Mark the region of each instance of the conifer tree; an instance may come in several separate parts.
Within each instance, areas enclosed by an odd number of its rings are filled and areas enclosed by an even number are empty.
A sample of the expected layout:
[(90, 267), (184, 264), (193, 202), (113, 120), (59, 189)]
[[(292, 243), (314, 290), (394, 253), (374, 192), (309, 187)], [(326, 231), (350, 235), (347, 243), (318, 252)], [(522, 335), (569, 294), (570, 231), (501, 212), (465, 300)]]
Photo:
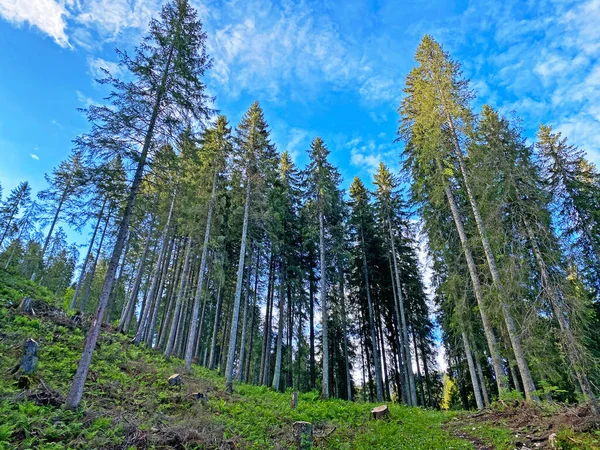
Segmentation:
[(319, 239), (319, 263), (320, 281), (319, 290), (322, 315), (322, 340), (323, 344), (322, 357), (322, 397), (327, 400), (330, 396), (330, 367), (328, 325), (329, 318), (328, 301), (327, 259), (326, 234), (330, 233), (329, 229), (332, 225), (334, 206), (340, 197), (338, 188), (341, 178), (337, 170), (327, 159), (330, 152), (321, 138), (317, 137), (312, 141), (309, 152), (310, 161), (306, 169), (306, 186), (307, 196), (310, 202), (313, 216), (319, 223), (318, 235)]
[(367, 253), (370, 242), (375, 234), (374, 212), (369, 202), (369, 194), (361, 180), (357, 177), (355, 177), (349, 189), (351, 201), (350, 205), (352, 210), (350, 222), (354, 229), (356, 244), (358, 258), (362, 267), (362, 271), (364, 278), (364, 291), (366, 295), (371, 347), (375, 369), (377, 400), (379, 402), (383, 401), (383, 382), (381, 368), (381, 361), (380, 352), (376, 335), (375, 323), (378, 318), (376, 320), (371, 293), (371, 281), (369, 273), (369, 266), (367, 258)]
[(541, 125), (537, 134), (536, 147), (540, 156), (547, 185), (553, 197), (555, 210), (563, 240), (571, 253), (577, 257), (587, 277), (592, 281), (591, 285), (600, 293), (600, 175), (592, 164), (586, 160), (582, 151), (567, 142), (560, 133), (554, 132), (551, 126)]
[(159, 20), (152, 20), (148, 34), (137, 48), (133, 59), (127, 53), (119, 52), (121, 66), (132, 73), (134, 81), (124, 82), (108, 74), (103, 82), (112, 86), (113, 90), (109, 98), (111, 106), (92, 106), (85, 112), (92, 125), (91, 131), (75, 140), (79, 149), (99, 158), (106, 158), (123, 151), (136, 162), (136, 169), (123, 212), (110, 262), (91, 327), (86, 339), (83, 353), (65, 405), (70, 408), (77, 407), (81, 399), (94, 348), (96, 343), (128, 231), (135, 202), (142, 181), (147, 160), (151, 150), (157, 148), (157, 142), (161, 139), (167, 140), (180, 134), (190, 119), (205, 120), (209, 114), (204, 84), (200, 80), (211, 63), (204, 46), (206, 37), (195, 11), (186, 0), (173, 0), (162, 7)]
[(251, 201), (257, 202), (265, 182), (273, 178), (275, 163), (275, 150), (269, 139), (268, 126), (264, 118), (263, 112), (258, 102), (254, 102), (245, 114), (236, 129), (235, 146), (235, 151), (239, 166), (245, 194), (242, 233), (240, 241), (239, 259), (237, 271), (231, 322), (231, 326), (225, 373), (226, 390), (232, 392), (239, 317), (245, 261), (247, 237), (249, 222)]
[(22, 208), (26, 210), (30, 205), (31, 201), (30, 197), (31, 189), (28, 182), (21, 182), (15, 189), (14, 188), (4, 202), (0, 204), (0, 249), (6, 237), (10, 237), (14, 228), (18, 229), (17, 218)]

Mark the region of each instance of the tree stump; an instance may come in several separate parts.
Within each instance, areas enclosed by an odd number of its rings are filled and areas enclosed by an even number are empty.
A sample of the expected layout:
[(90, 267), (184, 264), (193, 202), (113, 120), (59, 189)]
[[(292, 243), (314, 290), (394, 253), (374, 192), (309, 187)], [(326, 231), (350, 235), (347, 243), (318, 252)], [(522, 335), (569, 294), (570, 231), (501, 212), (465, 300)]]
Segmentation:
[(200, 392), (191, 393), (193, 394), (191, 395), (194, 396), (196, 400), (197, 400), (203, 404), (204, 405), (207, 403), (208, 399), (208, 394), (206, 393), (207, 394)]
[(177, 386), (181, 387), (182, 384), (181, 375), (177, 373), (170, 376), (167, 381), (170, 386)]
[(25, 297), (21, 300), (21, 302), (19, 306), (20, 311), (27, 314), (35, 315), (35, 313), (32, 307), (32, 302), (31, 298)]
[(23, 374), (31, 374), (35, 372), (37, 368), (38, 358), (37, 354), (38, 350), (38, 343), (29, 337), (25, 342), (23, 346), (23, 356), (21, 360), (20, 367)]
[(295, 437), (297, 448), (297, 450), (307, 450), (312, 449), (313, 441), (313, 427), (311, 423), (307, 422), (295, 422), (293, 425)]
[(388, 405), (383, 405), (376, 407), (371, 410), (373, 417), (376, 420), (387, 418), (389, 417), (389, 410), (387, 406)]
[(295, 390), (293, 393), (292, 391), (291, 402), (291, 408), (294, 409), (296, 408), (298, 401), (298, 394)]

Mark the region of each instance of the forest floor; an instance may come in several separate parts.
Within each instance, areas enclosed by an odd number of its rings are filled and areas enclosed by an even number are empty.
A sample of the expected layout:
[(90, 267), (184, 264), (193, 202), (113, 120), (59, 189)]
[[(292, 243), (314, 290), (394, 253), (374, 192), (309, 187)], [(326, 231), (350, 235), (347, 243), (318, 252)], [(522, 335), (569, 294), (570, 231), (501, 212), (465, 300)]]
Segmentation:
[[(369, 416), (374, 404), (339, 400), (321, 401), (317, 392), (300, 394), (297, 407), (292, 409), (290, 404), (291, 392), (279, 393), (265, 387), (235, 383), (233, 395), (225, 393), (223, 379), (217, 372), (194, 366), (191, 375), (182, 375), (182, 387), (170, 387), (167, 380), (170, 375), (182, 372), (183, 362), (176, 358), (166, 361), (159, 352), (131, 344), (131, 338), (117, 333), (110, 327), (104, 328), (92, 362), (81, 407), (75, 411), (66, 410), (62, 406), (79, 359), (89, 319), (65, 313), (47, 290), (0, 269), (0, 449), (221, 449), (294, 449), (293, 422), (308, 421), (314, 425), (315, 448), (332, 449), (503, 449), (525, 448), (600, 449), (600, 434), (585, 407), (550, 406), (536, 407), (524, 403), (504, 404), (477, 414), (436, 411), (390, 404), (390, 419), (374, 421)], [(32, 337), (39, 345), (39, 363), (36, 375), (25, 377), (17, 370), (24, 341)], [(17, 306), (23, 297), (32, 297), (34, 314), (28, 315), (20, 312)], [(207, 394), (208, 402), (198, 401), (196, 393)]]

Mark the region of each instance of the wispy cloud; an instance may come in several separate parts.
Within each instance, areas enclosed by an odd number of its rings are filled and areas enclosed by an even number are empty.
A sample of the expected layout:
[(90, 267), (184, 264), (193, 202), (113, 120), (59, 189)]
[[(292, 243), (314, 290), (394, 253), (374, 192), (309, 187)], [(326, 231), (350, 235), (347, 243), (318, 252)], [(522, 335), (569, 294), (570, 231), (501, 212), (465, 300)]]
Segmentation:
[(117, 62), (108, 61), (99, 57), (94, 57), (90, 55), (87, 59), (88, 68), (90, 73), (94, 79), (102, 79), (106, 77), (104, 70), (108, 71), (112, 75), (117, 77), (122, 74), (122, 69)]
[(86, 95), (82, 92), (78, 90), (75, 91), (77, 98), (77, 99), (83, 106), (83, 107), (87, 108), (90, 106), (96, 105), (100, 104), (90, 97)]
[(40, 160), (39, 156), (36, 154), (30, 154), (30, 157), (35, 160)]
[(69, 47), (70, 45), (66, 32), (67, 24), (66, 20), (69, 15), (67, 8), (74, 0), (62, 0), (57, 1), (51, 0), (0, 0), (0, 15), (10, 22), (18, 26), (28, 24), (35, 27), (52, 38), (59, 45), (63, 47)]

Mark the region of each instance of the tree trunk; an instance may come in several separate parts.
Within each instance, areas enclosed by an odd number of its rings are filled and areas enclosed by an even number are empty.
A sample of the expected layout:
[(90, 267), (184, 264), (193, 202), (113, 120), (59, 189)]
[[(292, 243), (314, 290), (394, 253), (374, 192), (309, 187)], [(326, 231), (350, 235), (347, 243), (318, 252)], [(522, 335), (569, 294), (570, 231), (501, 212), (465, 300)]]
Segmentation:
[(542, 285), (550, 302), (555, 317), (558, 322), (562, 334), (561, 339), (565, 355), (570, 362), (585, 398), (590, 402), (596, 415), (600, 417), (600, 406), (589, 381), (581, 366), (583, 365), (582, 349), (571, 329), (561, 306), (557, 288), (553, 286), (545, 262), (539, 249), (535, 235), (533, 230), (527, 219), (523, 217), (523, 220), (540, 274)]
[(261, 361), (259, 377), (259, 384), (266, 384), (268, 369), (267, 369), (270, 350), (270, 344), (272, 328), (271, 327), (272, 317), (274, 282), (274, 269), (275, 265), (274, 260), (274, 254), (271, 250), (271, 254), (267, 294), (267, 299), (265, 313), (265, 318), (263, 330), (263, 339), (261, 357)]
[(182, 271), (179, 290), (177, 296), (169, 333), (169, 337), (167, 341), (166, 348), (164, 354), (165, 358), (169, 359), (173, 351), (177, 329), (178, 328), (179, 318), (182, 313), (181, 309), (186, 287), (187, 279), (189, 276), (189, 267), (191, 251), (192, 241), (188, 236), (187, 240), (184, 265)]
[[(248, 310), (250, 306), (250, 295), (252, 275), (252, 263), (251, 261), (254, 250), (251, 244), (252, 251), (251, 249), (248, 267), (248, 278), (245, 298), (244, 301), (244, 312), (243, 317), (241, 338), (239, 354), (239, 369), (237, 378), (239, 383), (240, 382), (244, 381), (246, 350), (247, 343), (246, 341), (248, 317)], [(260, 250), (257, 255), (257, 260), (255, 278), (255, 291), (258, 278), (258, 264), (260, 256)]]
[(72, 301), (70, 305), (70, 309), (75, 309), (78, 296), (81, 289), (83, 285), (85, 278), (87, 266), (90, 258), (95, 240), (103, 215), (105, 207), (107, 202), (107, 198), (105, 196), (100, 212), (98, 213), (98, 217), (86, 255), (83, 264), (76, 288)]
[(324, 213), (320, 204), (319, 217), (319, 240), (320, 262), (320, 296), (322, 311), (322, 319), (323, 363), (322, 386), (322, 399), (328, 399), (330, 394), (329, 379), (329, 351), (328, 328), (328, 308), (326, 286), (326, 267), (325, 244), (325, 238)]
[(94, 278), (98, 262), (100, 257), (103, 244), (106, 232), (111, 218), (112, 212), (113, 211), (109, 210), (108, 215), (106, 219), (105, 225), (103, 229), (98, 247), (97, 253), (92, 265), (90, 272), (89, 282), (87, 283), (85, 291), (83, 297), (81, 306), (80, 311), (85, 311), (85, 307), (89, 298), (90, 293)]
[(280, 388), (280, 382), (282, 359), (282, 352), (284, 320), (285, 302), (284, 290), (285, 280), (283, 263), (280, 269), (279, 285), (279, 296), (278, 311), (279, 309), (278, 331), (276, 345), (276, 357), (272, 387), (278, 392)]
[(466, 167), (452, 118), (448, 115), (448, 124), (450, 129), (456, 157), (458, 161), (468, 199), (473, 213), (479, 235), (494, 284), (501, 304), (501, 308), (511, 344), (517, 363), (523, 383), (525, 395), (528, 400), (539, 401), (539, 399), (535, 393), (536, 388), (526, 360), (524, 351), (521, 344), (521, 339), (515, 324), (510, 307), (503, 298), (504, 292), (498, 269), (497, 268), (495, 257), (492, 251), (479, 210), (477, 203), (471, 189)]
[(408, 330), (404, 306), (404, 297), (402, 291), (402, 286), (400, 279), (399, 271), (396, 252), (394, 235), (393, 234), (391, 218), (388, 217), (389, 232), (390, 238), (393, 266), (394, 265), (395, 282), (397, 293), (398, 310), (400, 314), (401, 326), (401, 334), (403, 342), (405, 355), (405, 363), (408, 375), (408, 392), (410, 395), (411, 405), (416, 406), (417, 402), (416, 388), (414, 378), (414, 374), (412, 368), (412, 359), (410, 347), (410, 343), (408, 337)]
[[(166, 254), (168, 246), (168, 234), (170, 230), (170, 226), (177, 195), (177, 188), (175, 188), (170, 204), (170, 207), (166, 223), (164, 227), (162, 235), (160, 239), (161, 244), (160, 245), (158, 260), (154, 268), (151, 287), (150, 289), (149, 300), (146, 305), (140, 316), (140, 320), (136, 334), (133, 340), (134, 344), (139, 344), (144, 338), (146, 333), (148, 322), (152, 308), (156, 299), (158, 302), (157, 290), (163, 264)], [(152, 329), (147, 331), (152, 334)]]
[(172, 253), (175, 242), (175, 236), (170, 241), (168, 248), (166, 257), (163, 262), (163, 268), (161, 269), (160, 282), (156, 294), (154, 304), (145, 335), (145, 342), (148, 347), (152, 348), (154, 340), (156, 323), (157, 321), (159, 312), (163, 297), (163, 292), (170, 266)]
[(250, 174), (247, 172), (246, 181), (246, 197), (245, 201), (243, 225), (240, 247), (239, 263), (238, 264), (236, 288), (233, 307), (233, 312), (231, 326), (231, 331), (225, 377), (226, 385), (226, 391), (232, 394), (233, 388), (233, 376), (235, 360), (236, 341), (240, 307), (245, 255), (246, 249), (246, 244), (249, 216), (249, 211), (251, 195)]
[[(348, 348), (348, 337), (347, 326), (345, 288), (343, 268), (342, 268), (341, 263), (337, 265), (340, 278), (340, 294), (341, 306), (343, 335), (344, 343), (343, 341), (344, 358), (347, 390), (346, 394), (347, 396), (347, 400), (352, 401), (352, 376), (350, 372), (350, 368)], [(289, 345), (290, 349), (291, 354), (291, 341)]]
[[(483, 325), (484, 332), (490, 353), (500, 396), (505, 392), (508, 388), (502, 367), (502, 359), (497, 348), (497, 341), (490, 321), (488, 315), (487, 307), (484, 302), (482, 289), (479, 277), (464, 228), (454, 196), (449, 186), (445, 186), (445, 193), (462, 246), (473, 287)], [(438, 170), (443, 171), (441, 162), (437, 160)]]
[(376, 388), (377, 401), (379, 402), (383, 401), (383, 382), (382, 378), (380, 354), (378, 348), (376, 335), (374, 311), (371, 297), (370, 284), (368, 270), (364, 237), (362, 229), (360, 230), (361, 236), (361, 248), (363, 267), (363, 272), (368, 306), (369, 324), (371, 335), (372, 350), (375, 368)]
[(485, 407), (488, 407), (490, 404), (490, 402), (486, 385), (479, 357), (475, 357), (475, 362), (477, 370), (479, 381), (479, 383), (481, 390)]
[(169, 287), (167, 291), (168, 303), (167, 307), (164, 312), (162, 317), (158, 341), (155, 347), (157, 349), (164, 349), (165, 345), (165, 339), (167, 339), (172, 314), (175, 304), (177, 287), (183, 274), (182, 275), (183, 264), (179, 261), (181, 257), (185, 258), (185, 238), (178, 238), (177, 248), (173, 262), (173, 268), (172, 277), (169, 283)]
[(408, 373), (403, 346), (402, 334), (400, 322), (400, 316), (398, 307), (397, 292), (394, 278), (394, 271), (393, 271), (391, 255), (388, 256), (391, 283), (394, 302), (393, 312), (394, 316), (394, 324), (396, 328), (394, 335), (398, 352), (400, 376), (402, 380), (401, 385), (401, 397), (404, 402), (409, 405), (411, 404), (411, 400), (408, 389), (409, 384), (408, 381)]
[(310, 385), (311, 389), (314, 389), (316, 385), (316, 371), (315, 348), (315, 340), (314, 317), (314, 292), (313, 273), (311, 268), (311, 272), (309, 278), (309, 341), (310, 377)]
[(465, 352), (474, 392), (477, 408), (480, 410), (484, 408), (484, 405), (480, 389), (475, 367), (467, 335), (463, 324), (463, 328), (461, 332), (462, 339)]
[[(122, 279), (124, 271), (126, 264), (125, 264), (128, 253), (129, 247), (131, 240), (131, 231), (127, 235), (126, 241), (118, 274), (117, 279), (113, 286), (109, 299), (107, 307), (107, 311), (104, 318), (105, 323), (109, 323), (112, 316), (114, 306), (116, 299), (115, 297), (122, 283)], [(125, 303), (121, 306), (125, 307)], [(127, 298), (125, 294), (124, 299)]]
[[(43, 259), (48, 247), (54, 229), (65, 201), (70, 192), (69, 191), (69, 185), (67, 185), (62, 195), (58, 205), (52, 222), (49, 231), (47, 235), (41, 252), (40, 259), (40, 264), (44, 265), (43, 264)], [(35, 269), (31, 277), (31, 281), (35, 281), (37, 274)]]
[(421, 406), (426, 406), (425, 399), (425, 395), (422, 377), (419, 360), (419, 355), (417, 341), (416, 334), (413, 327), (412, 333), (413, 343), (415, 354), (415, 360), (417, 371), (418, 381), (420, 386), (420, 390)]
[(214, 322), (212, 335), (210, 355), (209, 362), (209, 369), (214, 370), (216, 363), (216, 357), (217, 339), (218, 335), (222, 304), (222, 281), (220, 281), (219, 286), (217, 292), (217, 301), (215, 313), (215, 318)]
[(128, 333), (131, 320), (134, 310), (142, 280), (143, 274), (148, 252), (149, 251), (152, 234), (153, 221), (152, 219), (144, 247), (144, 250), (139, 265), (130, 297), (122, 313), (118, 331), (122, 333)]
[(194, 342), (196, 342), (196, 335), (198, 328), (198, 318), (204, 280), (204, 273), (206, 269), (206, 264), (211, 227), (212, 218), (217, 190), (218, 170), (215, 169), (213, 177), (213, 183), (211, 195), (208, 206), (207, 219), (201, 259), (200, 268), (198, 279), (198, 284), (194, 301), (188, 343), (185, 354), (185, 372), (188, 373), (191, 371), (191, 366)]

